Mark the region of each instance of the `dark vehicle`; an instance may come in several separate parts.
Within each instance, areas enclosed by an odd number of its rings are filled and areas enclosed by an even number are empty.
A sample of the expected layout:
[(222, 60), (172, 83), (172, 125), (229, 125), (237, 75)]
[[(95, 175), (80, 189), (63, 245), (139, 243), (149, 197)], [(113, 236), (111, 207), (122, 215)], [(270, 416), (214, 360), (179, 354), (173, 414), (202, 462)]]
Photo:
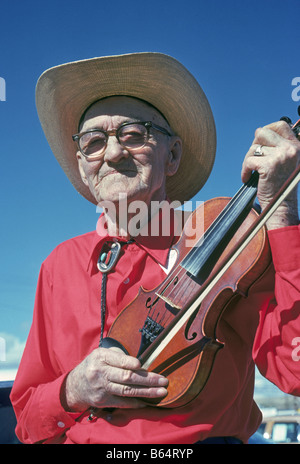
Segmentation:
[(13, 381), (0, 381), (0, 444), (16, 444), (20, 443), (15, 434), (16, 418), (12, 407), (10, 401), (9, 397)]

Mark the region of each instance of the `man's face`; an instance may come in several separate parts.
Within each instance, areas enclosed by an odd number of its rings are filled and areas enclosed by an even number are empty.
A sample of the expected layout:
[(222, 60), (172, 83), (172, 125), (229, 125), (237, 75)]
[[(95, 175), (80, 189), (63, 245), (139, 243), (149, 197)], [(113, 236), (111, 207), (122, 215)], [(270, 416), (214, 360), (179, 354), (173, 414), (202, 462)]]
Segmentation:
[[(127, 196), (127, 201), (140, 200), (144, 201), (149, 205), (152, 200), (162, 201), (166, 198), (165, 183), (166, 177), (175, 174), (179, 165), (181, 154), (181, 140), (175, 136), (168, 136), (151, 128), (149, 140), (142, 148), (130, 152), (120, 145), (115, 136), (110, 136), (105, 150), (100, 159), (94, 160), (87, 160), (81, 153), (77, 152), (80, 173), (83, 181), (89, 188), (98, 203), (105, 201), (118, 202), (120, 193)], [(111, 97), (101, 101), (97, 102), (88, 109), (80, 129), (81, 132), (93, 129), (101, 129), (107, 131), (117, 129), (123, 122), (151, 121), (170, 131), (167, 123), (158, 111), (141, 101), (128, 97)]]

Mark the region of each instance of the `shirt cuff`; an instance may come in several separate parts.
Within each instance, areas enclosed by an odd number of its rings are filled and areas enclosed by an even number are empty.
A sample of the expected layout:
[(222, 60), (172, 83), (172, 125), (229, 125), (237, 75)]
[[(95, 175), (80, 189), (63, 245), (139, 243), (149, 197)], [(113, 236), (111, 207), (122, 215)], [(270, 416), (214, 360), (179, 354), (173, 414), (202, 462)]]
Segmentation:
[(45, 384), (44, 387), (45, 387), (41, 393), (39, 405), (39, 415), (43, 431), (42, 433), (46, 439), (53, 437), (62, 435), (64, 431), (74, 425), (76, 418), (80, 416), (83, 413), (74, 413), (66, 412), (61, 403), (60, 396), (61, 389), (67, 374), (64, 374), (49, 384)]
[(268, 231), (268, 235), (271, 248), (272, 255), (274, 267), (277, 272), (288, 271), (292, 271), (300, 268), (300, 226), (296, 225), (272, 230)]

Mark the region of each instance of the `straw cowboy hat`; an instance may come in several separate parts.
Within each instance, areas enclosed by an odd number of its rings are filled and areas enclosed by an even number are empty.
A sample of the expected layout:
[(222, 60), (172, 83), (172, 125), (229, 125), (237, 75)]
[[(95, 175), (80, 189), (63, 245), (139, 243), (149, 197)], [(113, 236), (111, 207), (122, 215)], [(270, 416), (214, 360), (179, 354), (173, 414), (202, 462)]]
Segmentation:
[(124, 95), (139, 98), (150, 103), (164, 115), (175, 134), (181, 137), (183, 144), (182, 159), (177, 173), (171, 177), (167, 177), (166, 186), (167, 194), (171, 201), (176, 200), (183, 202), (192, 198), (201, 188), (209, 176), (214, 162), (216, 145), (215, 127), (212, 112), (206, 97), (198, 83), (185, 67), (172, 57), (159, 53), (150, 53), (146, 52), (96, 58), (64, 64), (47, 70), (39, 78), (36, 89), (36, 105), (41, 124), (51, 149), (65, 173), (78, 192), (91, 202), (97, 202), (81, 179), (75, 154), (77, 149), (71, 137), (77, 132), (80, 118), (87, 107), (96, 101), (109, 96)]

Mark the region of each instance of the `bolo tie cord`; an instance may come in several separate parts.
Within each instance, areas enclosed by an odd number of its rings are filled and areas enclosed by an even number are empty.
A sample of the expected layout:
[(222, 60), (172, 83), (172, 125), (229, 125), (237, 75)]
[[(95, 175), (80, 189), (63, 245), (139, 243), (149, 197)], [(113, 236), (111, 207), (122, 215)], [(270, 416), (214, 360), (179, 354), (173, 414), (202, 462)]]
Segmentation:
[[(100, 336), (99, 347), (101, 347), (103, 342), (103, 338), (104, 330), (106, 315), (106, 299), (107, 281), (108, 273), (113, 269), (117, 262), (120, 255), (121, 250), (123, 246), (134, 242), (133, 238), (126, 242), (113, 242), (111, 246), (107, 243), (102, 247), (99, 257), (97, 265), (98, 268), (102, 274), (101, 291), (101, 331)], [(108, 263), (105, 263), (109, 250), (111, 253)]]
[(102, 346), (103, 338), (104, 327), (105, 323), (106, 311), (106, 297), (107, 277), (107, 273), (103, 273), (102, 275), (101, 290), (101, 332), (100, 336), (99, 347), (101, 347)]

